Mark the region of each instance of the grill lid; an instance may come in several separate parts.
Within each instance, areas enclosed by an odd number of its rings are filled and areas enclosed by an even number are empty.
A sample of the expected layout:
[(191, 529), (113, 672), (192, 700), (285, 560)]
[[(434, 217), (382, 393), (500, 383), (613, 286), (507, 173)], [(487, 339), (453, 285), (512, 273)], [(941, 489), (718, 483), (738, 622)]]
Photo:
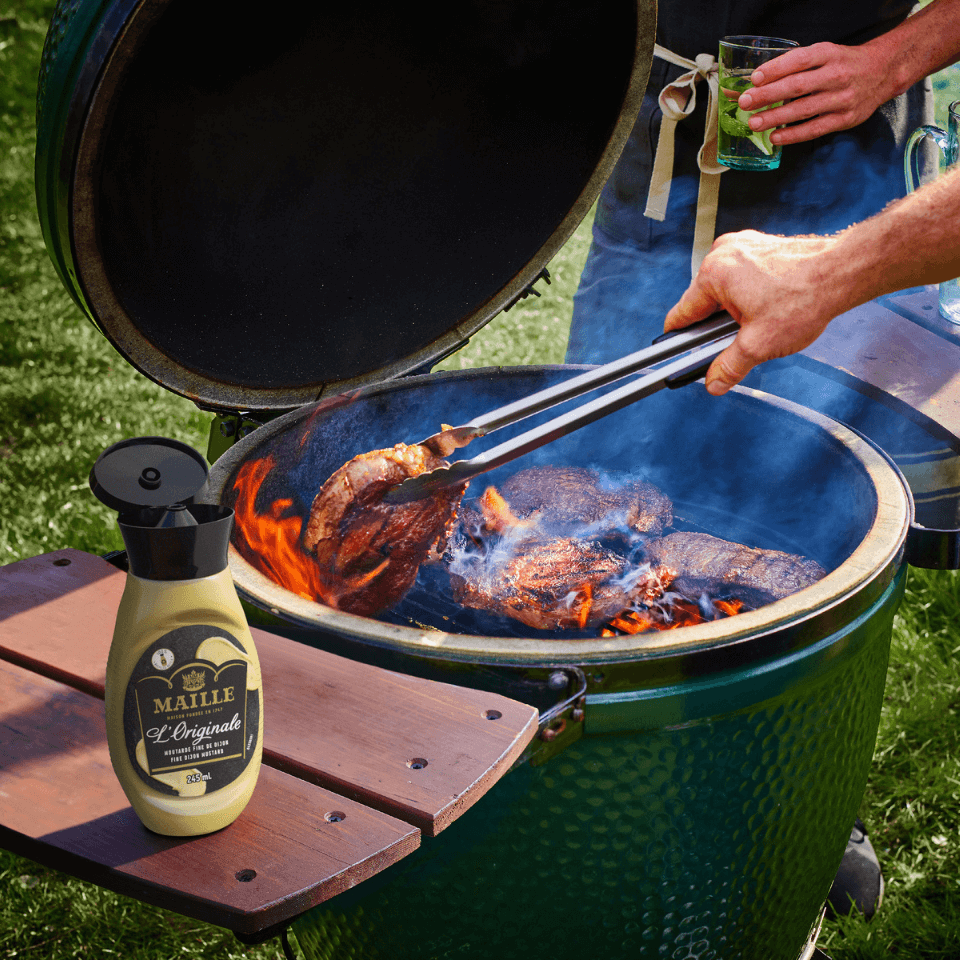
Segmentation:
[(281, 17), (223, 19), (221, 9), (178, 0), (115, 2), (104, 15), (82, 4), (62, 12), (45, 50), (38, 114), (37, 197), (48, 249), (73, 296), (125, 358), (148, 377), (206, 407), (233, 409), (289, 408), (331, 393), (427, 368), (458, 347), (527, 289), (588, 212), (632, 127), (649, 70), (655, 31), (655, 0), (543, 0), (518, 4), (478, 0), (445, 19), (420, 8), (379, 2), (362, 10), (298, 3)]

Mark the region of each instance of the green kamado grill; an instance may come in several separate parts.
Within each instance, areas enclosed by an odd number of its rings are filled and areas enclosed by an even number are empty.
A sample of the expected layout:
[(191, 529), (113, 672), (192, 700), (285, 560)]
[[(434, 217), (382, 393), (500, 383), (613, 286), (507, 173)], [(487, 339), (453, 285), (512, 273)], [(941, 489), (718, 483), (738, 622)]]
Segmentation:
[[(211, 497), (232, 507), (242, 467), (269, 455), (276, 464), (260, 497), (286, 497), (304, 514), (324, 479), (354, 454), (421, 437), (573, 375), (573, 367), (532, 367), (432, 374), (431, 367), (532, 289), (548, 262), (590, 209), (632, 126), (649, 70), (655, 32), (654, 0), (480, 0), (441, 14), (385, 3), (331, 11), (309, 3), (249, 14), (178, 0), (60, 0), (43, 53), (38, 106), (37, 191), (41, 222), (51, 257), (73, 298), (122, 355), (142, 373), (213, 412), (222, 455), (210, 471)], [(530, 629), (493, 633), (438, 602), (373, 618), (340, 612), (279, 587), (232, 550), (230, 568), (253, 617), (308, 643), (402, 671), (498, 691), (539, 706), (542, 728), (535, 745), (483, 802), (403, 862), (296, 921), (297, 940), (310, 958), (602, 956), (790, 960), (811, 956), (823, 905), (864, 791), (879, 719), (893, 617), (902, 593), (912, 516), (910, 493), (889, 458), (849, 428), (797, 404), (746, 387), (715, 400), (693, 386), (647, 399), (521, 459), (512, 468), (563, 463), (641, 474), (667, 491), (684, 523), (734, 540), (809, 555), (829, 571), (821, 582), (755, 611), (662, 634), (545, 640)]]

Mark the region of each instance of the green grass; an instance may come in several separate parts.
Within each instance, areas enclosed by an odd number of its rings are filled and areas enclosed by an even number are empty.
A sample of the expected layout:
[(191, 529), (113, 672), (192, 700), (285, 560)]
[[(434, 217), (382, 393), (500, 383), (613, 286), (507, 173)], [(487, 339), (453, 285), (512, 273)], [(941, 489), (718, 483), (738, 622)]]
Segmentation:
[[(0, 490), (0, 564), (68, 545), (98, 553), (121, 547), (112, 514), (93, 499), (86, 483), (92, 461), (102, 449), (121, 438), (149, 432), (171, 436), (205, 450), (208, 416), (139, 375), (117, 356), (64, 292), (45, 253), (35, 212), (32, 177), (35, 85), (40, 52), (53, 3), (28, 0), (5, 6), (0, 0)], [(881, 856), (887, 879), (886, 903), (870, 925), (857, 918), (827, 924), (820, 943), (837, 960), (897, 957), (906, 960), (956, 960), (960, 955), (960, 714), (960, 579), (956, 574), (910, 571), (907, 597), (896, 622), (891, 665), (875, 761), (861, 812)], [(180, 957), (266, 960), (281, 955), (277, 943), (247, 949), (228, 933), (81, 883), (11, 854), (0, 852), (0, 960), (120, 957), (132, 960), (172, 960)], [(584, 225), (550, 266), (554, 282), (490, 323), (465, 349), (442, 364), (443, 369), (562, 361), (573, 293), (587, 247), (589, 223)], [(939, 123), (945, 119), (945, 104), (960, 94), (956, 70), (936, 77)]]

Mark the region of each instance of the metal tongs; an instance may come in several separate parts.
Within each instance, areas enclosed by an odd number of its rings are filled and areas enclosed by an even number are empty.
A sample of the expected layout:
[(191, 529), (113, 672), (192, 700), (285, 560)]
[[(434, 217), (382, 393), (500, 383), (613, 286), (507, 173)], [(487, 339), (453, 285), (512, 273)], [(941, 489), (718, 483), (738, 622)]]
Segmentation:
[(633, 381), (473, 457), (405, 480), (386, 494), (385, 502), (399, 504), (422, 499), (444, 488), (461, 485), (480, 474), (491, 470), (664, 388), (677, 388), (696, 381), (704, 375), (710, 364), (735, 338), (739, 325), (725, 310), (700, 322), (657, 338), (651, 346), (489, 412), (464, 425), (445, 429), (419, 442), (437, 456), (446, 457), (471, 441), (664, 361), (674, 358)]

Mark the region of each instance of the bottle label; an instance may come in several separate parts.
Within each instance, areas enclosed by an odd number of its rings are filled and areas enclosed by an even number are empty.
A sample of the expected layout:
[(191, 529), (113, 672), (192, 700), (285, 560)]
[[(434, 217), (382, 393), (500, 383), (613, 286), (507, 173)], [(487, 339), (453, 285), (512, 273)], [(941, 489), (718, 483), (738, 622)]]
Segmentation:
[(126, 747), (135, 770), (151, 788), (173, 795), (198, 796), (223, 788), (242, 774), (254, 753), (257, 743), (260, 713), (259, 673), (238, 640), (221, 628), (204, 625), (192, 625), (169, 632), (154, 642), (141, 656), (127, 684), (124, 702), (124, 730)]

